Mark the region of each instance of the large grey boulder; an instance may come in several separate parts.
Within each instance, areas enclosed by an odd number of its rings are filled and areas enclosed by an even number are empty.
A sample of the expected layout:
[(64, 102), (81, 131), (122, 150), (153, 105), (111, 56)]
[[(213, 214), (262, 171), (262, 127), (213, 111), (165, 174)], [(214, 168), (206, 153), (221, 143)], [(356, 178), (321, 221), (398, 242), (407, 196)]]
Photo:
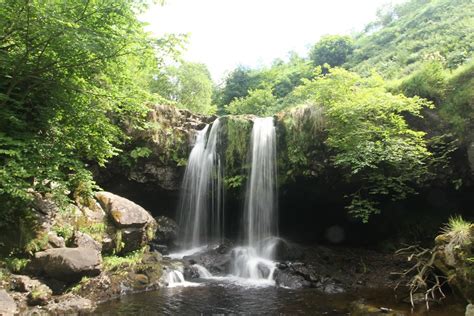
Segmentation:
[(153, 222), (156, 227), (156, 223), (152, 216), (143, 208), (137, 204), (127, 199), (109, 192), (96, 192), (96, 197), (104, 209), (111, 217), (114, 223), (118, 228), (139, 227), (143, 227)]
[(100, 252), (93, 249), (80, 247), (78, 248), (56, 248), (36, 253), (32, 264), (33, 264), (38, 272), (44, 274), (49, 277), (58, 280), (66, 282), (72, 282), (80, 280), (83, 276), (95, 276), (100, 274), (102, 260)]
[(123, 253), (138, 250), (153, 239), (157, 226), (156, 222), (149, 212), (137, 204), (127, 199), (108, 192), (99, 192), (95, 194), (97, 199), (107, 214), (108, 214), (116, 229), (115, 238), (115, 249)]
[(5, 290), (1, 289), (0, 290), (0, 315), (4, 315), (5, 316), (10, 315), (14, 315), (17, 311), (17, 306), (14, 300)]

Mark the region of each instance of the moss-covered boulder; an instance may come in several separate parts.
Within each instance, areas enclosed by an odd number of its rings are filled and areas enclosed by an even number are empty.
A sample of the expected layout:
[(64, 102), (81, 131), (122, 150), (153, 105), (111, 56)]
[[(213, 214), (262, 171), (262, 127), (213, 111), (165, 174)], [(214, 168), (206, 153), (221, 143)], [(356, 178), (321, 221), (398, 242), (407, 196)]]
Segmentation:
[(445, 233), (436, 237), (436, 245), (435, 266), (447, 276), (449, 284), (463, 295), (468, 302), (474, 303), (474, 224), (465, 224), (457, 229), (450, 228), (446, 229)]
[(140, 249), (153, 239), (157, 228), (156, 221), (147, 210), (135, 203), (129, 200), (109, 192), (97, 192), (96, 197), (107, 214), (115, 227), (115, 251), (124, 253)]

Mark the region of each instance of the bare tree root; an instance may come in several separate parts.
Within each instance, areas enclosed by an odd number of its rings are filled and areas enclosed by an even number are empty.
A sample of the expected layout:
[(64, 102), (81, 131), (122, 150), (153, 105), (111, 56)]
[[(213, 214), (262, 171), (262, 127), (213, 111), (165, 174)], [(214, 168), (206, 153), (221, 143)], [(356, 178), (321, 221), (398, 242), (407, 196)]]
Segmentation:
[[(411, 268), (407, 269), (401, 273), (401, 280), (405, 280), (409, 278), (405, 285), (409, 288), (410, 300), (413, 309), (415, 305), (414, 300), (414, 294), (421, 292), (424, 294), (424, 298), (428, 311), (429, 309), (429, 301), (440, 301), (446, 297), (442, 288), (448, 281), (446, 277), (437, 273), (437, 270), (434, 265), (436, 254), (436, 247), (429, 249), (420, 247), (417, 245), (413, 245), (396, 251), (395, 255), (407, 256), (408, 262), (413, 262), (414, 264)], [(395, 287), (395, 291), (398, 288), (403, 281), (399, 281)]]

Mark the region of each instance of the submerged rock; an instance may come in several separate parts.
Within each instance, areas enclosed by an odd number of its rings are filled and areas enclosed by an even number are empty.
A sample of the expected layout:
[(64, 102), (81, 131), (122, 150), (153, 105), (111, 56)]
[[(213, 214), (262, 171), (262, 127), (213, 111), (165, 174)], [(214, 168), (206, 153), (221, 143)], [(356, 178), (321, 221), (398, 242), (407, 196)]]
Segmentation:
[(100, 253), (97, 251), (92, 249), (79, 247), (81, 248), (61, 248), (49, 249), (45, 251), (36, 253), (32, 264), (37, 272), (45, 275), (51, 278), (67, 282), (72, 282), (77, 281), (84, 276), (95, 276), (100, 274), (102, 261)]
[(362, 299), (351, 303), (349, 308), (351, 316), (404, 316), (405, 313), (392, 310), (392, 309), (381, 307), (376, 307), (368, 304)]

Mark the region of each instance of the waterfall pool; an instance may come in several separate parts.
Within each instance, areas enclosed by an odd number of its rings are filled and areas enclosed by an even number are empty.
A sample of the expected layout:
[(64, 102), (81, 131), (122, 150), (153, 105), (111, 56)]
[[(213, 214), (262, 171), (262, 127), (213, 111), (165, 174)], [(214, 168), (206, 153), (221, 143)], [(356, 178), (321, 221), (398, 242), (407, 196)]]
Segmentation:
[(185, 287), (163, 288), (157, 291), (142, 293), (123, 297), (117, 300), (107, 302), (99, 306), (95, 313), (102, 315), (217, 315), (241, 314), (264, 315), (349, 315), (356, 301), (362, 299), (370, 306), (392, 309), (402, 315), (459, 316), (464, 315), (465, 305), (455, 301), (451, 298), (445, 300), (443, 305), (432, 304), (430, 311), (427, 313), (423, 303), (411, 314), (411, 306), (407, 303), (397, 301), (392, 290), (369, 289), (355, 293), (333, 294), (323, 294), (313, 289), (303, 289), (293, 290), (269, 286), (254, 286), (235, 283), (228, 279), (195, 280), (204, 284), (194, 287)]

